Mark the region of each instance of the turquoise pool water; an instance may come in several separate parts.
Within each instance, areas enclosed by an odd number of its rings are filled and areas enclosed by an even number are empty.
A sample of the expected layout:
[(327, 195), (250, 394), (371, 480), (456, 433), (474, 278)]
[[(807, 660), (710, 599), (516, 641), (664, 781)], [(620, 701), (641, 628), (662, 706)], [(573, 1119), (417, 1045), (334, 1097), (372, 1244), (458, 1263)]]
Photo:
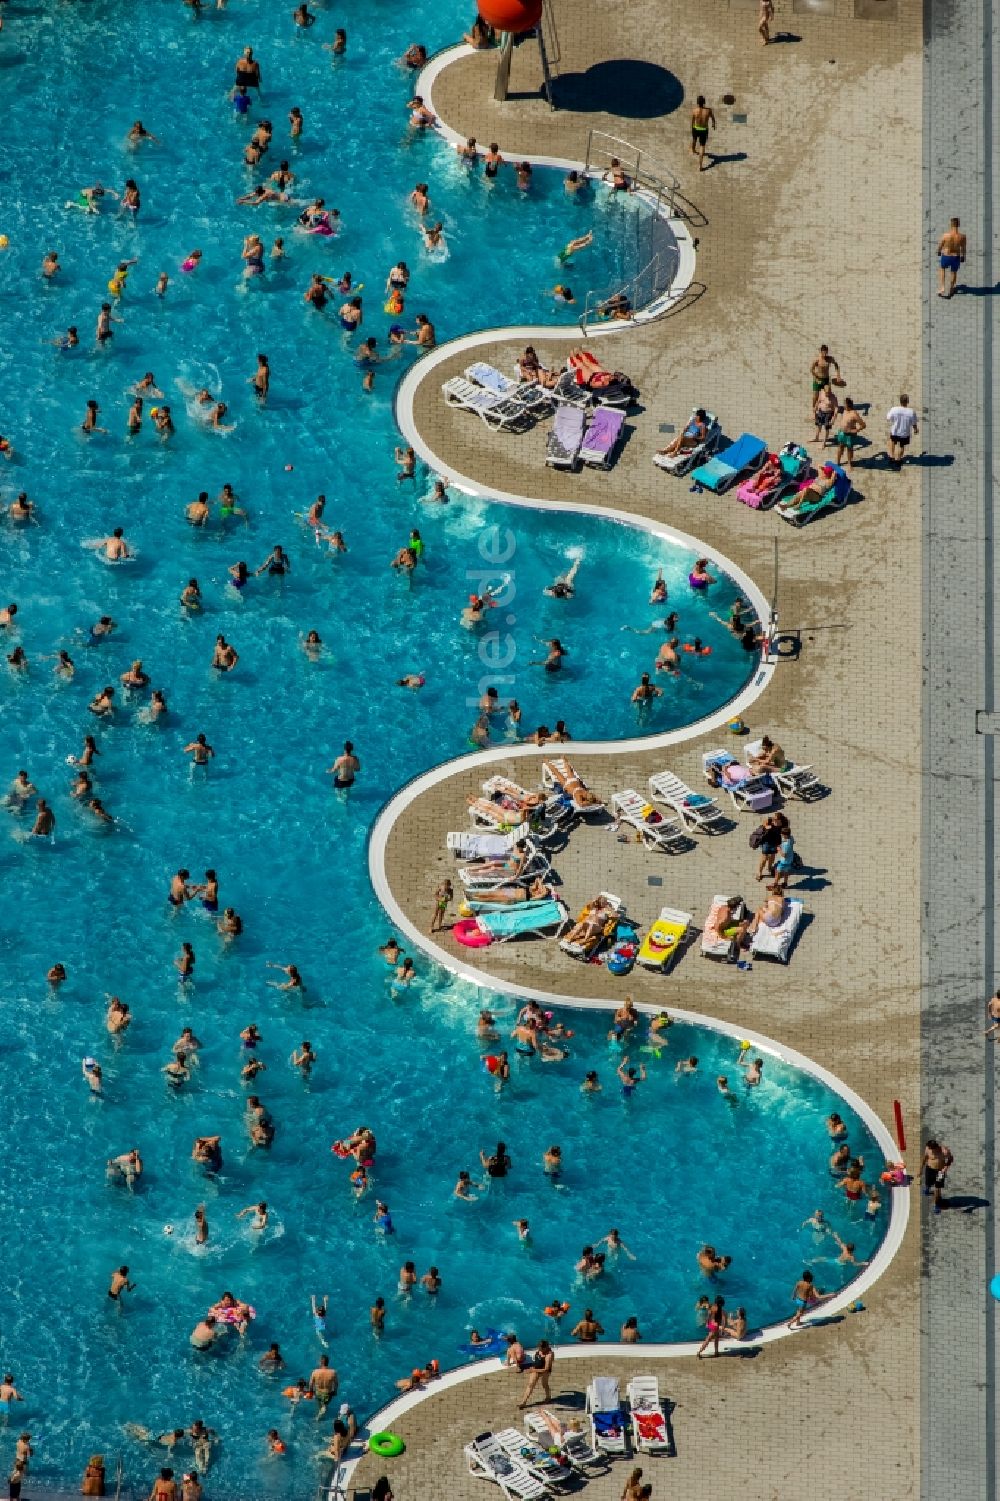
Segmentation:
[[(288, 1406), (255, 1364), (271, 1339), (280, 1341), (293, 1379), (316, 1362), (308, 1295), (331, 1294), (331, 1354), (345, 1395), (363, 1416), (418, 1359), (453, 1360), (470, 1326), (512, 1325), (536, 1337), (552, 1294), (592, 1304), (609, 1330), (634, 1311), (649, 1338), (690, 1337), (702, 1238), (735, 1255), (725, 1292), (759, 1323), (781, 1316), (804, 1255), (833, 1287), (848, 1276), (797, 1226), (820, 1204), (846, 1233), (847, 1214), (826, 1174), (825, 1091), (790, 1070), (769, 1067), (762, 1090), (731, 1108), (714, 1094), (714, 1074), (734, 1070), (731, 1044), (678, 1031), (625, 1114), (601, 1023), (583, 1018), (567, 1065), (520, 1068), (500, 1097), (479, 1070), (474, 993), (419, 964), (416, 986), (397, 994), (375, 951), (387, 928), (367, 882), (364, 841), (375, 812), (405, 778), (466, 747), (475, 696), (494, 675), (458, 615), (500, 551), (508, 581), (502, 624), (515, 643), (504, 695), (522, 702), (525, 728), (563, 716), (576, 737), (668, 728), (712, 712), (745, 682), (749, 664), (719, 622), (736, 590), (722, 578), (708, 599), (690, 594), (684, 550), (607, 523), (453, 500), (436, 507), (395, 478), (391, 366), (366, 397), (340, 330), (301, 303), (310, 271), (352, 272), (370, 291), (402, 254), (415, 272), (406, 315), (425, 309), (444, 336), (545, 311), (555, 247), (594, 223), (593, 275), (619, 280), (642, 250), (634, 206), (572, 203), (539, 173), (530, 200), (469, 178), (439, 141), (408, 138), (402, 106), (412, 85), (391, 63), (412, 39), (434, 47), (457, 34), (464, 8), (350, 4), (296, 35), (286, 7), (234, 5), (196, 20), (179, 4), (129, 15), (100, 0), (84, 9), (8, 7), (0, 57), (11, 92), (0, 160), (4, 180), (0, 426), (18, 453), (0, 475), (4, 503), (25, 488), (41, 524), (0, 531), (5, 598), (15, 600), (29, 674), (3, 674), (0, 775), (25, 767), (57, 815), (55, 843), (25, 840), (29, 819), (10, 812), (0, 826), (7, 917), (0, 928), (6, 1110), (0, 1357), (18, 1376), (40, 1476), (71, 1476), (94, 1450), (122, 1454), (140, 1486), (157, 1459), (122, 1436), (125, 1421), (162, 1429), (201, 1416), (223, 1435), (210, 1493), (304, 1493), (321, 1427)], [(244, 138), (223, 96), (244, 43), (258, 52), (278, 143), (291, 105), (304, 108), (307, 134), (291, 161), (305, 191), (340, 206), (345, 228), (335, 243), (300, 242), (284, 209), (236, 209)], [(662, 566), (681, 637), (711, 644), (639, 724), (628, 697), (658, 641), (620, 628), (650, 624), (649, 583)], [(169, 876), (213, 866), (247, 930), (227, 951), (203, 912), (166, 905)], [(227, 1287), (258, 1309), (247, 1344), (197, 1357), (187, 1342), (195, 1322)], [(98, 726), (86, 704), (139, 656), (170, 705), (165, 723), (145, 723), (143, 694)], [(258, 1092), (278, 1124), (270, 1153), (249, 1151), (238, 1032), (254, 1020), (263, 1034)], [(129, 386), (151, 368), (178, 418), (175, 439), (124, 438)], [(62, 209), (80, 186), (134, 175), (144, 196), (137, 225)], [(366, 1119), (380, 1138), (372, 1196), (356, 1202), (328, 1144)], [(472, 1206), (451, 1199), (454, 1178), (502, 1135), (516, 1164), (505, 1189)], [(585, 1292), (573, 1286), (574, 1253), (616, 1223), (637, 1257)], [(121, 824), (107, 833), (69, 797), (69, 757), (92, 729), (100, 745), (94, 789)], [(243, 293), (241, 235), (257, 225), (288, 238), (288, 266)], [(414, 181), (427, 180), (452, 248), (447, 262), (425, 261), (405, 201)], [(183, 519), (187, 502), (232, 482), (250, 518), (195, 531)], [(116, 262), (136, 255), (110, 351), (94, 350), (94, 319)], [(174, 1095), (160, 1073), (186, 1024), (205, 1044), (193, 1083)], [(321, 490), (350, 551), (332, 559), (296, 518)], [(207, 432), (187, 410), (184, 389), (205, 384), (230, 403), (231, 434)], [(278, 541), (293, 559), (288, 579), (257, 579), (238, 597), (225, 581), (239, 559), (255, 568)], [(334, 798), (324, 772), (347, 735), (356, 742), (363, 773), (347, 801)], [(406, 1258), (442, 1270), (441, 1296), (396, 1299), (397, 1269)], [(110, 570), (79, 544), (122, 524), (139, 560)], [(138, 1144), (148, 1167), (135, 1195), (106, 1183), (105, 1159)], [(225, 1170), (210, 1182), (189, 1161), (194, 1136), (221, 1132)], [(426, 537), (426, 557), (410, 582), (387, 567), (414, 525)], [(273, 396), (261, 412), (244, 385), (260, 348), (271, 356)], [(300, 998), (269, 989), (268, 961), (299, 964), (309, 988)], [(118, 1046), (103, 1028), (106, 992), (129, 1002), (136, 1020)], [(208, 777), (192, 781), (182, 748), (203, 731), (217, 752)], [(543, 1179), (539, 1155), (555, 1133), (570, 1165), (561, 1191)], [(111, 1269), (127, 1261), (138, 1288), (120, 1312), (104, 1295)], [(571, 650), (559, 679), (529, 665), (556, 633)], [(236, 673), (219, 679), (208, 666), (220, 631), (242, 654)], [(580, 556), (575, 600), (547, 600), (542, 587)], [(195, 985), (180, 989), (171, 963), (187, 940), (198, 956)], [(286, 1060), (304, 1036), (320, 1057), (307, 1085)], [(273, 1211), (263, 1238), (234, 1215), (263, 1196)], [(176, 598), (189, 576), (200, 578), (205, 611), (187, 618)], [(285, 1461), (264, 1462), (264, 1434), (276, 1425), (293, 1438)], [(385, 1339), (370, 1339), (367, 1307), (380, 1292), (390, 1304)], [(105, 1069), (104, 1098), (91, 1099), (79, 1066), (91, 1054)], [(87, 646), (85, 628), (105, 612), (120, 625), (111, 643)], [(397, 1232), (387, 1241), (373, 1231), (374, 1193), (389, 1201)], [(122, 139), (137, 115), (162, 141), (128, 153)], [(86, 439), (77, 429), (92, 397), (111, 435)], [(671, 1058), (695, 1050), (702, 1060), (699, 1080), (674, 1079)], [(343, 23), (350, 51), (335, 67), (320, 45)], [(65, 647), (77, 662), (73, 681), (57, 679), (46, 656)], [(193, 1245), (192, 1213), (204, 1201), (212, 1230), (207, 1248)], [(577, 1085), (590, 1066), (605, 1077), (605, 1094), (585, 1101)], [(524, 1213), (535, 1227), (532, 1247), (518, 1246), (510, 1221)], [(383, 342), (390, 319), (366, 299), (366, 325)], [(75, 322), (82, 347), (61, 353), (48, 342)], [(328, 647), (313, 663), (298, 642), (313, 627)], [(51, 285), (37, 271), (50, 248), (66, 269)], [(59, 960), (71, 978), (49, 995), (44, 972)], [(876, 1242), (880, 1224), (855, 1227), (860, 1257)], [(197, 246), (205, 262), (190, 278), (177, 266)], [(624, 1126), (654, 1150), (620, 1151)], [(394, 680), (420, 670), (428, 683), (412, 694)], [(852, 1120), (851, 1145), (875, 1156), (862, 1127)], [(152, 289), (164, 268), (172, 281), (163, 300)]]

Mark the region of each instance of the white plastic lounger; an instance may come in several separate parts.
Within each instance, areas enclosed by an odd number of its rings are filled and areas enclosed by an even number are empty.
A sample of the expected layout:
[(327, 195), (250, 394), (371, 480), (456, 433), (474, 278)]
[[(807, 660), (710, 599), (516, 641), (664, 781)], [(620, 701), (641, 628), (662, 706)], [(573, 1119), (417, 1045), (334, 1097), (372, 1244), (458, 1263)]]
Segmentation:
[(761, 922), (750, 940), (751, 955), (777, 958), (781, 963), (787, 963), (793, 941), (804, 911), (804, 905), (801, 900), (787, 899), (788, 913), (780, 927), (770, 927)]
[(507, 942), (514, 938), (548, 936), (547, 930), (555, 928), (557, 937), (570, 918), (564, 903), (555, 897), (530, 901), (493, 912), (479, 914), (476, 919), (479, 930), (497, 942)]
[(526, 838), (530, 832), (528, 823), (524, 822), (507, 833), (466, 830), (447, 833), (447, 847), (456, 858), (469, 861), (500, 858), (508, 854), (518, 840)]
[(588, 424), (585, 438), (579, 452), (581, 462), (590, 466), (607, 469), (611, 467), (613, 456), (621, 438), (625, 420), (625, 412), (619, 407), (597, 405)]
[(458, 877), (464, 887), (470, 892), (494, 890), (517, 881), (532, 879), (539, 875), (544, 876), (551, 870), (551, 863), (546, 855), (533, 844), (530, 839), (526, 839), (526, 858), (520, 875), (516, 877), (511, 873), (498, 874), (487, 867), (470, 866), (459, 868)]
[(627, 1387), (627, 1394), (631, 1411), (633, 1444), (636, 1450), (651, 1453), (666, 1453), (671, 1449), (665, 1417), (661, 1403), (657, 1378), (653, 1375), (633, 1376)]
[(726, 831), (727, 821), (715, 798), (696, 792), (670, 771), (665, 771), (650, 776), (647, 786), (651, 797), (665, 804), (678, 816), (685, 827), (693, 831), (712, 834)]
[(592, 407), (597, 399), (596, 394), (577, 382), (575, 370), (564, 370), (559, 376), (555, 385), (551, 390), (551, 394), (556, 403), (582, 407)]
[[(566, 939), (560, 939), (560, 948), (571, 957), (583, 959), (588, 958), (598, 947), (603, 936), (603, 929), (588, 943), (576, 941), (570, 942)], [(618, 921), (624, 914), (624, 903), (620, 898), (610, 892), (600, 892), (599, 897), (604, 899), (607, 922)]]
[(584, 411), (579, 406), (561, 405), (556, 410), (554, 422), (547, 435), (545, 464), (551, 467), (573, 470), (577, 468), (584, 437), (586, 421)]
[(621, 1404), (618, 1379), (610, 1377), (594, 1377), (586, 1389), (585, 1409), (590, 1418), (592, 1443), (594, 1448), (606, 1454), (627, 1455), (626, 1423)]
[[(702, 932), (701, 945), (702, 956), (716, 958), (728, 958), (731, 947), (730, 939), (724, 937), (721, 932), (717, 936), (710, 934), (708, 927), (708, 918), (713, 910), (727, 905), (729, 899), (726, 894), (716, 894), (712, 900)], [(738, 922), (748, 915), (746, 906), (744, 902), (739, 910), (739, 916), (731, 915), (727, 922)]]
[(691, 842), (676, 818), (666, 818), (656, 812), (635, 789), (628, 788), (614, 794), (612, 798), (612, 808), (619, 821), (627, 824), (640, 834), (644, 845), (648, 848), (674, 853), (691, 848)]
[(574, 811), (582, 816), (606, 812), (606, 805), (589, 790), (566, 757), (551, 757), (542, 764), (542, 777), (543, 785), (568, 797), (572, 803)]
[[(791, 762), (787, 762), (781, 770), (769, 769), (765, 775), (771, 780), (781, 795), (786, 798), (795, 797), (808, 801), (814, 798), (825, 789), (810, 765), (801, 765)], [(746, 745), (744, 749), (744, 756), (748, 765), (754, 757), (759, 756), (762, 750), (762, 742), (758, 740)]]
[(721, 789), (728, 793), (735, 808), (741, 811), (761, 812), (772, 807), (774, 800), (774, 790), (766, 777), (753, 775), (727, 750), (720, 748), (702, 753), (702, 763), (705, 774), (711, 785), (710, 775), (713, 769), (718, 772), (721, 779)]
[(474, 412), (490, 427), (511, 430), (528, 424), (528, 409), (521, 403), (475, 384), (462, 377), (453, 377), (442, 385), (442, 391), (448, 404), (466, 410)]
[(606, 1467), (607, 1460), (593, 1445), (582, 1430), (567, 1429), (559, 1419), (544, 1409), (524, 1413), (525, 1429), (534, 1437), (547, 1447), (557, 1447), (573, 1469), (582, 1473), (592, 1469)]
[(488, 1479), (498, 1484), (507, 1497), (516, 1497), (520, 1501), (535, 1501), (546, 1494), (546, 1485), (529, 1471), (527, 1467), (507, 1454), (494, 1435), (490, 1433), (483, 1433), (465, 1447), (464, 1451), (470, 1475)]
[(511, 1459), (524, 1465), (528, 1472), (550, 1488), (556, 1489), (574, 1481), (573, 1469), (527, 1434), (515, 1428), (510, 1428), (495, 1434), (496, 1440)]
[[(658, 453), (653, 456), (653, 464), (669, 473), (681, 476), (688, 472), (715, 450), (721, 438), (721, 430), (717, 417), (711, 412), (706, 410), (705, 414), (707, 431), (704, 440), (673, 455)], [(685, 431), (696, 420), (697, 409), (694, 409), (685, 425)]]
[(466, 379), (498, 395), (515, 401), (527, 408), (540, 412), (552, 407), (550, 394), (536, 381), (513, 380), (497, 368), (485, 362), (476, 362), (465, 369), (464, 374)]

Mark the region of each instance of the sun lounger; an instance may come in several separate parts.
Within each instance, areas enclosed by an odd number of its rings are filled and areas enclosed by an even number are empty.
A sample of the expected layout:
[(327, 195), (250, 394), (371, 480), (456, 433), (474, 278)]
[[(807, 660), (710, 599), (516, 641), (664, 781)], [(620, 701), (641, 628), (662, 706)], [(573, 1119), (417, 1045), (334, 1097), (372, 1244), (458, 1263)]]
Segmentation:
[(718, 785), (729, 794), (734, 806), (741, 811), (763, 811), (772, 807), (774, 800), (773, 789), (767, 778), (753, 774), (725, 749), (717, 749), (703, 753), (702, 762), (706, 778), (712, 786)]
[(578, 468), (580, 451), (583, 444), (586, 420), (583, 410), (577, 406), (562, 405), (557, 408), (552, 426), (548, 433), (546, 443), (546, 464), (551, 467), (573, 469)]
[(535, 1501), (546, 1494), (547, 1486), (521, 1462), (513, 1459), (501, 1446), (495, 1435), (487, 1432), (479, 1435), (472, 1443), (466, 1445), (464, 1451), (470, 1475), (486, 1478), (498, 1484), (506, 1496), (518, 1498), (518, 1501)]
[(476, 919), (480, 931), (499, 942), (505, 942), (517, 937), (542, 936), (551, 928), (561, 929), (568, 920), (568, 913), (564, 904), (555, 897), (528, 902), (505, 910), (481, 915)]
[[(770, 768), (765, 774), (784, 798), (796, 797), (804, 801), (810, 801), (823, 794), (826, 789), (809, 765), (801, 765), (791, 762), (786, 762), (785, 766), (779, 770)], [(749, 765), (751, 759), (761, 754), (761, 740), (746, 745), (744, 749), (745, 759)]]
[(592, 392), (577, 382), (575, 370), (566, 370), (561, 373), (550, 393), (557, 404), (576, 406), (586, 408), (594, 405), (597, 398)]
[[(551, 863), (546, 855), (534, 845), (530, 839), (526, 839), (526, 857), (520, 874), (516, 877), (510, 872), (499, 874), (487, 867), (470, 866), (459, 868), (457, 875), (463, 886), (469, 891), (481, 890), (486, 891), (510, 884), (516, 880), (527, 880), (546, 875), (551, 868)], [(507, 858), (511, 859), (514, 855), (513, 850)]]
[(518, 840), (526, 838), (530, 832), (528, 822), (523, 822), (515, 828), (506, 833), (472, 830), (449, 832), (447, 836), (447, 847), (456, 858), (468, 861), (501, 858), (509, 853)]
[(528, 408), (540, 411), (552, 406), (550, 394), (537, 382), (512, 379), (495, 367), (485, 362), (476, 362), (465, 369), (464, 374), (466, 379), (498, 395), (515, 401)]
[(767, 461), (777, 466), (777, 473), (764, 481), (762, 477), (763, 465), (757, 475), (745, 481), (738, 487), (737, 498), (752, 509), (768, 509), (804, 482), (808, 482), (815, 474), (808, 451), (797, 443), (789, 442), (775, 455), (767, 455)]
[(573, 1469), (527, 1434), (515, 1428), (510, 1428), (495, 1434), (497, 1441), (510, 1458), (524, 1465), (529, 1472), (551, 1488), (557, 1489), (574, 1481)]
[(636, 961), (645, 968), (664, 971), (676, 956), (692, 920), (692, 914), (664, 906), (659, 916), (651, 925), (641, 944)]
[(761, 922), (750, 940), (750, 950), (753, 955), (777, 958), (781, 963), (787, 963), (794, 937), (802, 918), (804, 908), (802, 901), (786, 898), (788, 913), (780, 927), (770, 927)]
[[(609, 892), (600, 892), (598, 897), (603, 898), (605, 905), (606, 919), (602, 926), (595, 931), (591, 939), (585, 942), (560, 939), (560, 948), (571, 957), (583, 959), (590, 958), (600, 947), (604, 941), (613, 937), (619, 921), (624, 914), (624, 904), (620, 898)], [(582, 909), (576, 921), (583, 921), (587, 909)]]
[(627, 1451), (626, 1424), (621, 1404), (618, 1380), (611, 1377), (594, 1377), (586, 1389), (585, 1409), (590, 1418), (592, 1443), (595, 1449), (608, 1454), (625, 1455)]
[(566, 757), (554, 757), (542, 763), (542, 780), (544, 786), (560, 792), (571, 801), (574, 811), (582, 816), (606, 812), (606, 805), (588, 789)]
[(581, 461), (593, 467), (610, 468), (614, 451), (620, 440), (625, 420), (625, 414), (621, 408), (598, 404), (590, 420), (579, 455)]
[[(676, 454), (657, 453), (653, 455), (653, 464), (667, 472), (679, 476), (687, 474), (693, 467), (709, 457), (717, 446), (721, 438), (721, 429), (716, 414), (705, 410), (707, 432), (703, 439), (690, 448), (683, 448)], [(696, 418), (696, 408), (685, 425), (686, 430)]]
[(530, 420), (529, 410), (522, 403), (477, 385), (462, 377), (454, 377), (443, 384), (442, 391), (448, 404), (464, 410), (475, 412), (488, 426), (499, 429), (513, 430), (527, 426)]
[(604, 1468), (608, 1461), (594, 1446), (582, 1430), (567, 1429), (559, 1419), (544, 1409), (524, 1413), (525, 1427), (528, 1433), (548, 1448), (556, 1447), (574, 1471), (584, 1473), (595, 1468)]
[(634, 789), (628, 788), (614, 794), (612, 798), (612, 808), (619, 821), (627, 824), (639, 833), (645, 847), (668, 852), (678, 852), (692, 847), (678, 820), (663, 817)]
[[(717, 933), (710, 928), (709, 922), (712, 912), (727, 905), (729, 898), (724, 894), (717, 894), (713, 897), (702, 933), (701, 952), (704, 957), (728, 958), (731, 950), (731, 939), (725, 936), (720, 929)], [(736, 924), (747, 915), (746, 904), (742, 904), (737, 912), (723, 917), (724, 927)]]
[(722, 494), (743, 477), (758, 468), (768, 453), (765, 441), (745, 432), (733, 443), (693, 471), (691, 477), (694, 482), (716, 494)]
[(833, 484), (821, 496), (811, 496), (807, 499), (801, 498), (809, 486), (805, 483), (793, 494), (787, 497), (776, 506), (776, 512), (793, 525), (802, 526), (826, 509), (839, 509), (846, 504), (852, 489), (851, 478), (841, 466), (830, 463), (829, 467), (833, 472)]
[(627, 1394), (631, 1413), (633, 1446), (637, 1452), (658, 1453), (669, 1452), (671, 1448), (666, 1421), (661, 1402), (657, 1377), (653, 1375), (633, 1376), (627, 1385)]
[(724, 831), (727, 826), (727, 821), (714, 798), (694, 791), (671, 772), (666, 771), (649, 776), (648, 787), (651, 796), (671, 808), (681, 820), (685, 827), (698, 832), (715, 833)]

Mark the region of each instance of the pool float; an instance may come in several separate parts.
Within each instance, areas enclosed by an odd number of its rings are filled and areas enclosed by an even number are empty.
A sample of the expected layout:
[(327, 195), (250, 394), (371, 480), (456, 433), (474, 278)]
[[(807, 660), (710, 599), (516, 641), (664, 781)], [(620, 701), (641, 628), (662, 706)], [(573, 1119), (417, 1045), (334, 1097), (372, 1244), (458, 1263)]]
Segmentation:
[(383, 1458), (399, 1456), (405, 1451), (405, 1443), (399, 1436), (387, 1431), (382, 1431), (371, 1435), (368, 1441), (368, 1447), (370, 1451)]
[(480, 1343), (468, 1343), (458, 1346), (460, 1353), (475, 1356), (479, 1355), (488, 1356), (498, 1355), (505, 1352), (507, 1347), (505, 1335), (500, 1331), (495, 1329), (488, 1329)]
[(711, 654), (712, 650), (711, 646), (697, 645), (690, 643), (683, 643), (682, 650), (688, 653), (703, 655)]
[(487, 932), (482, 931), (476, 918), (469, 918), (458, 921), (452, 929), (453, 935), (457, 942), (467, 947), (476, 948), (488, 946), (492, 941), (492, 936)]

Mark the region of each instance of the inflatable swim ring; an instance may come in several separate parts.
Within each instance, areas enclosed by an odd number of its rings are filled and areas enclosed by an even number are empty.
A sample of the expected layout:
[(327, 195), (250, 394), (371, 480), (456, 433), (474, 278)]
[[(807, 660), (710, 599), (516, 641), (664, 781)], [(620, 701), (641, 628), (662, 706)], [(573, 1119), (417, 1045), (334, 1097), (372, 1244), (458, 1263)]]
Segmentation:
[(465, 1355), (476, 1356), (495, 1356), (504, 1353), (507, 1347), (505, 1336), (501, 1331), (494, 1329), (488, 1329), (483, 1338), (478, 1344), (467, 1343), (458, 1347), (460, 1352)]
[(399, 1436), (387, 1431), (372, 1434), (368, 1441), (368, 1449), (380, 1457), (397, 1457), (405, 1451), (405, 1443)]
[(456, 941), (466, 947), (475, 948), (488, 946), (492, 941), (492, 936), (488, 933), (481, 930), (475, 917), (461, 920), (454, 925), (452, 931)]

